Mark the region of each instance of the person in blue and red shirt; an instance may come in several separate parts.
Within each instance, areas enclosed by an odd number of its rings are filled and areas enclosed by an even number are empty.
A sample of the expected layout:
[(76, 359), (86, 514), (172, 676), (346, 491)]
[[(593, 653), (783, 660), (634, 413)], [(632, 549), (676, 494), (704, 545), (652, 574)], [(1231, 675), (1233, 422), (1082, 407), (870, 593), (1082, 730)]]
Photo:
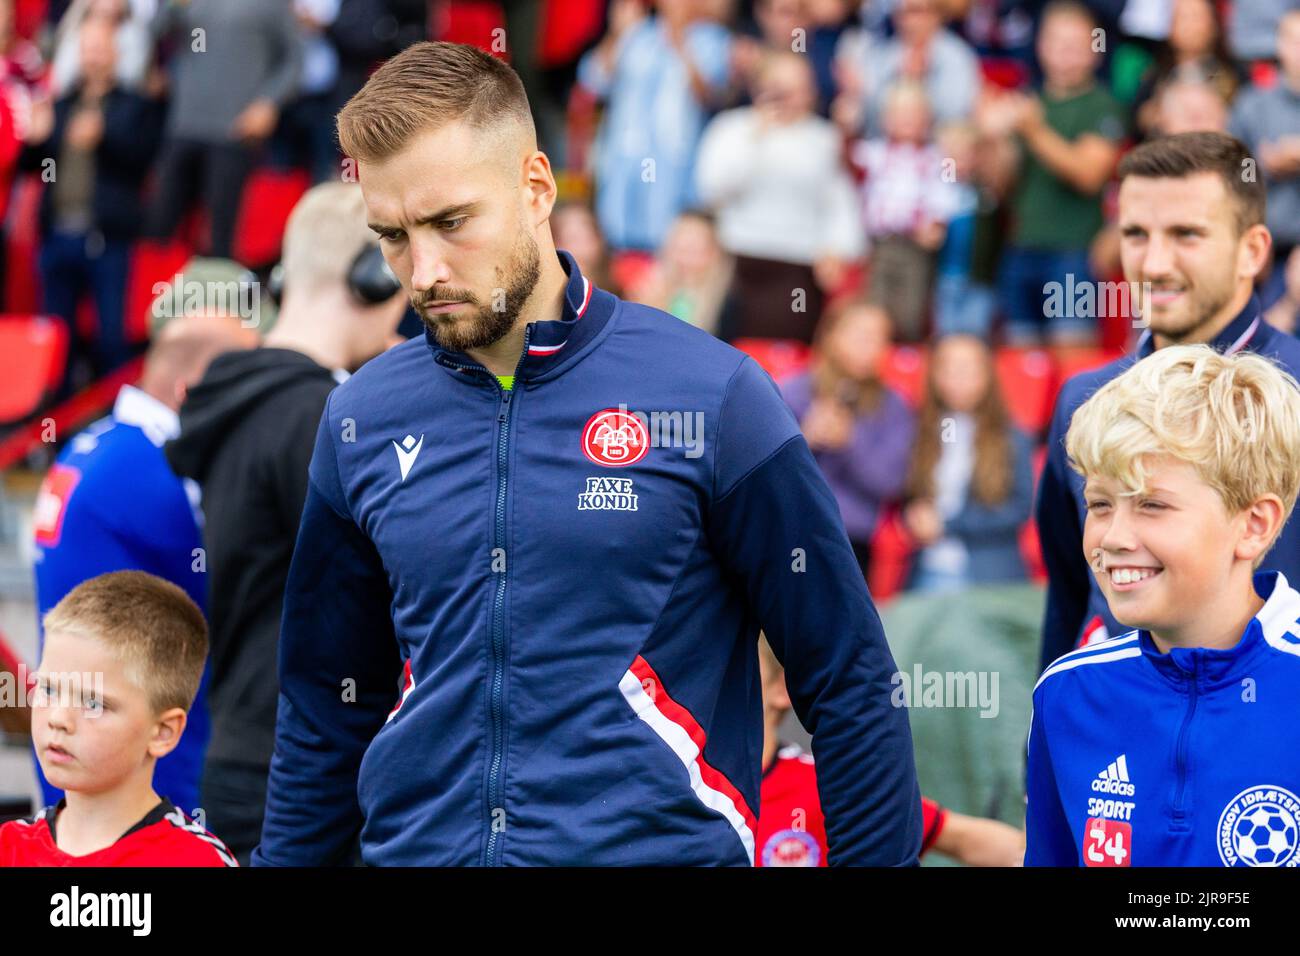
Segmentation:
[[(252, 347), (258, 341), (255, 330), (243, 328), (236, 317), (190, 316), (171, 320), (161, 331), (148, 353), (141, 382), (121, 388), (111, 414), (73, 438), (48, 472), (39, 491), (34, 513), (35, 572), (38, 613), (42, 617), (78, 584), (105, 572), (134, 569), (148, 572), (179, 585), (202, 610), (207, 606), (205, 565), (197, 560), (202, 541), (196, 509), (198, 495), (170, 470), (160, 446), (179, 431), (177, 409), (188, 387), (199, 380), (212, 356), (231, 349)], [(190, 713), (189, 730), (183, 743), (158, 763), (156, 784), (178, 807), (193, 808), (199, 805), (198, 781), (209, 734), (206, 680)], [(52, 804), (62, 795), (45, 778), (36, 764), (45, 801)]]
[[(814, 758), (797, 745), (781, 742), (779, 727), (791, 707), (782, 667), (764, 637), (759, 640), (759, 658), (762, 677), (765, 728), (759, 817), (756, 835), (755, 866), (810, 867), (827, 866), (827, 843), (825, 826), (819, 800)], [(997, 820), (970, 817), (950, 810), (922, 795), (923, 836), (922, 855), (932, 849), (969, 866), (1021, 866), (1024, 851), (1024, 833)]]
[(237, 860), (224, 843), (154, 789), (155, 767), (183, 741), (207, 657), (207, 624), (200, 609), (179, 586), (139, 570), (102, 574), (76, 586), (42, 618), (46, 638), (30, 693), (32, 740), (45, 777), (66, 796), (34, 817), (0, 825), (0, 867), (164, 866), (173, 867), (236, 867)]

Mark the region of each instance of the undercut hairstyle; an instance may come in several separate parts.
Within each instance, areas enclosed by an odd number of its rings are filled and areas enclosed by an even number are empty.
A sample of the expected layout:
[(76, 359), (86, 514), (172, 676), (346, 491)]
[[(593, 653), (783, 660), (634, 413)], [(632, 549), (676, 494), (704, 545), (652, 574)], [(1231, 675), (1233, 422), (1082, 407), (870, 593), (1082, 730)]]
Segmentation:
[(1122, 159), (1117, 170), (1121, 182), (1129, 176), (1152, 178), (1183, 178), (1200, 173), (1214, 173), (1220, 178), (1235, 208), (1239, 236), (1254, 225), (1265, 223), (1266, 191), (1260, 170), (1245, 144), (1229, 134), (1205, 131), (1181, 133), (1154, 139), (1135, 148)]
[(1225, 356), (1205, 344), (1162, 347), (1102, 387), (1075, 412), (1065, 440), (1070, 467), (1085, 477), (1104, 476), (1124, 484), (1128, 496), (1146, 491), (1148, 457), (1166, 455), (1191, 465), (1203, 481), (1217, 492), (1230, 515), (1240, 513), (1265, 494), (1275, 494), (1283, 501), (1283, 525), (1293, 510), (1300, 487), (1300, 386), (1294, 377), (1270, 359), (1247, 351)]
[(121, 571), (99, 575), (76, 586), (45, 615), (43, 622), (45, 633), (62, 632), (101, 642), (123, 665), (129, 680), (145, 692), (155, 715), (176, 707), (189, 711), (197, 695), (208, 650), (208, 630), (203, 614), (194, 602), (178, 585), (141, 571)]
[(512, 121), (519, 124), (535, 142), (535, 129), (525, 90), (519, 76), (507, 63), (472, 46), (446, 42), (419, 42), (384, 63), (342, 109), (337, 118), (338, 139), (344, 155), (359, 161), (376, 162), (398, 153), (418, 135), (459, 119), (478, 131)]

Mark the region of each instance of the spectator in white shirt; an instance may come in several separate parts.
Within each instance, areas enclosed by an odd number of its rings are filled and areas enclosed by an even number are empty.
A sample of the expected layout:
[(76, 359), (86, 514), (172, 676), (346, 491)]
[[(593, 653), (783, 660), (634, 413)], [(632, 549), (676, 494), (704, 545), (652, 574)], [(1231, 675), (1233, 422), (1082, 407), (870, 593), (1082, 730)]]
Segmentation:
[(787, 51), (769, 52), (757, 74), (753, 105), (720, 113), (706, 129), (697, 161), (696, 180), (701, 199), (715, 209), (721, 246), (736, 258), (734, 290), (737, 321), (733, 337), (787, 338), (810, 342), (825, 294), (834, 291), (847, 263), (863, 253), (863, 233), (851, 177), (843, 161), (841, 137), (831, 122), (815, 114), (815, 84), (807, 57)]

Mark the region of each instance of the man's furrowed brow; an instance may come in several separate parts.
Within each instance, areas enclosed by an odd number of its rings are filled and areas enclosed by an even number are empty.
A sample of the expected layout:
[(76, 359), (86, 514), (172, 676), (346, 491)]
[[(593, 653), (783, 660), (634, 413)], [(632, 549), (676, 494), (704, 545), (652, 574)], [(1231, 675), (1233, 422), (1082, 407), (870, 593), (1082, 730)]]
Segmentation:
[(450, 205), (430, 215), (419, 217), (415, 222), (420, 225), (431, 224), (477, 211), (480, 206), (480, 201), (475, 200)]

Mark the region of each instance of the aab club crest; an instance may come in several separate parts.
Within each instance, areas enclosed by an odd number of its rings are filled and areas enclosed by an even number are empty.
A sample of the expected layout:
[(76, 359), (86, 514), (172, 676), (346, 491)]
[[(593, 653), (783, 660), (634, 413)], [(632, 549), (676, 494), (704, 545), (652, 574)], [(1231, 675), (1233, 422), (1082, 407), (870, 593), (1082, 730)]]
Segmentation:
[(650, 443), (647, 427), (639, 417), (623, 410), (610, 408), (600, 411), (591, 416), (582, 430), (581, 443), (584, 454), (594, 463), (608, 467), (619, 467), (631, 465), (641, 460), (647, 453)]
[(795, 829), (786, 829), (773, 834), (766, 842), (763, 848), (761, 858), (763, 867), (815, 867), (819, 865), (821, 853), (820, 848), (815, 837), (806, 831)]

